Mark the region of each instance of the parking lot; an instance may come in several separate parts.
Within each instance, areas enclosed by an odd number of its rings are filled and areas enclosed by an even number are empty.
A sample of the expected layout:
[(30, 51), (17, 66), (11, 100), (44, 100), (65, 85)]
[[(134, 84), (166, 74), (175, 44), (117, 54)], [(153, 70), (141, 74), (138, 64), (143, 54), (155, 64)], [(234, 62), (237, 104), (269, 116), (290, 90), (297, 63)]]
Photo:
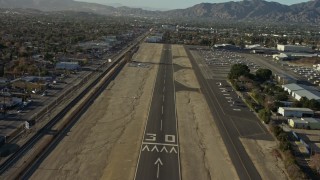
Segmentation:
[(222, 49), (218, 49), (206, 50), (202, 49), (201, 48), (200, 53), (203, 57), (205, 61), (205, 62), (210, 68), (215, 77), (222, 77), (226, 78), (229, 72), (232, 65), (235, 64), (243, 64), (247, 65), (250, 69), (251, 72), (253, 73), (261, 67), (257, 64), (247, 59), (240, 54), (238, 53)]

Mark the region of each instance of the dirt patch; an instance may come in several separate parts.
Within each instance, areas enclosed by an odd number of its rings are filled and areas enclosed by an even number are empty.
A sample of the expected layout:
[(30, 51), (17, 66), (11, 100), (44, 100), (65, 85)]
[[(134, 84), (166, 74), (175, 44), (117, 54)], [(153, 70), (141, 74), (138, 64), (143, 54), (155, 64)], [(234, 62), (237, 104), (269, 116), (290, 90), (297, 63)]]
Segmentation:
[(180, 83), (187, 87), (192, 88), (200, 88), (200, 86), (197, 80), (193, 70), (191, 69), (182, 69), (175, 73), (175, 80)]
[(240, 139), (246, 150), (249, 156), (253, 162), (258, 171), (262, 178), (263, 179), (283, 180), (288, 179), (285, 173), (285, 170), (284, 165), (281, 159), (274, 153), (274, 149), (278, 147), (275, 141), (271, 141), (257, 140), (241, 138)]
[(174, 58), (173, 61), (173, 63), (185, 68), (190, 68), (192, 67), (191, 63), (189, 59), (185, 57), (177, 57), (179, 58)]
[[(158, 67), (157, 65), (152, 65), (148, 68), (130, 67), (126, 66), (121, 72), (113, 83), (99, 96), (88, 110), (55, 149), (40, 166), (31, 179), (129, 179), (133, 179), (137, 162), (137, 158), (139, 153), (143, 131), (147, 118), (147, 110), (151, 101), (152, 95), (152, 91), (155, 80)], [(135, 57), (144, 62), (150, 62), (159, 63), (162, 50), (162, 45), (158, 44), (142, 44), (138, 53)]]
[(238, 179), (237, 174), (228, 154), (227, 150), (212, 117), (203, 95), (197, 92), (178, 92), (176, 97), (177, 101), (178, 122), (179, 122), (180, 151), (182, 174), (182, 179), (186, 180), (203, 179), (201, 180), (210, 179)]
[(291, 64), (306, 66), (310, 66), (309, 67), (316, 64), (320, 64), (320, 57), (312, 57), (310, 58), (305, 58), (298, 60), (292, 60), (288, 63)]
[[(180, 154), (182, 178), (184, 180), (192, 180), (199, 179), (203, 180), (210, 179), (238, 179), (237, 174), (228, 154), (227, 150), (214, 121), (208, 106), (204, 97), (200, 92), (181, 91), (176, 93), (176, 102), (178, 123)], [(174, 73), (175, 80), (188, 87), (194, 88), (198, 88), (200, 87), (193, 70), (191, 69), (183, 69)], [(180, 56), (174, 60), (174, 63), (178, 63), (182, 66), (187, 67), (192, 67), (189, 59), (181, 56), (187, 56), (183, 46), (172, 46), (173, 57)]]
[(184, 48), (184, 46), (180, 45), (173, 45), (172, 47), (172, 51), (173, 59), (175, 59), (177, 57), (187, 57), (187, 54)]

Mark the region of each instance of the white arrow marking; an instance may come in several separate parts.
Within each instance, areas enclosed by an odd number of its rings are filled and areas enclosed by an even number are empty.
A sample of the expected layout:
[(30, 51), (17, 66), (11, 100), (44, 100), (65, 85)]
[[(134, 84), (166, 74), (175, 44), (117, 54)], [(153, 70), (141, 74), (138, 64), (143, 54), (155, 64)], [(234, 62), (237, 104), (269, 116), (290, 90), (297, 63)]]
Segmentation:
[(165, 150), (167, 154), (168, 152), (168, 151), (164, 145), (160, 152), (163, 152)]
[(158, 149), (156, 144), (152, 149), (151, 151), (152, 153), (155, 149), (158, 153), (160, 151)]
[(158, 158), (154, 164), (157, 165), (155, 164), (159, 164), (163, 165), (163, 164), (160, 158)]
[(172, 150), (171, 148), (170, 153), (175, 152), (177, 155), (177, 152), (175, 148), (176, 147), (172, 147)]
[(160, 164), (162, 167), (163, 164), (160, 158), (158, 158), (155, 163), (156, 166), (157, 164), (157, 179), (159, 179), (159, 178)]
[(150, 151), (149, 147), (147, 146), (149, 145), (145, 145), (143, 149), (142, 150), (143, 152), (146, 148), (147, 151)]

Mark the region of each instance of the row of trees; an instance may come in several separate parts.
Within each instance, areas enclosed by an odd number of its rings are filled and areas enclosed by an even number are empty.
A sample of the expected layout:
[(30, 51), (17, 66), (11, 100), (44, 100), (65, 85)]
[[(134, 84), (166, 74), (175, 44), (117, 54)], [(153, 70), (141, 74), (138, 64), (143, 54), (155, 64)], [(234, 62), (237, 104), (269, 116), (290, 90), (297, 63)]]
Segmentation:
[[(274, 83), (268, 82), (272, 75), (271, 71), (266, 69), (261, 69), (257, 70), (255, 75), (250, 74), (250, 69), (245, 65), (237, 64), (233, 65), (229, 74), (229, 78), (234, 85), (244, 80), (248, 81), (252, 80), (254, 85), (250, 87), (253, 87), (248, 91), (251, 95), (252, 99), (245, 95), (245, 101), (253, 110), (256, 103), (262, 105), (263, 109), (257, 110), (259, 118), (267, 124), (270, 122), (271, 115), (272, 115), (271, 111), (276, 111), (279, 106), (284, 106), (279, 101), (287, 101), (289, 98), (289, 94), (283, 90), (280, 86), (275, 85)], [(270, 124), (271, 130), (279, 142), (279, 150), (274, 150), (282, 152), (278, 154), (284, 159), (285, 166), (287, 170), (290, 177), (294, 179), (305, 179), (306, 176), (301, 170), (297, 164), (294, 156), (292, 150), (292, 146), (290, 142), (290, 138), (295, 138), (290, 136), (290, 134), (286, 132), (280, 127), (274, 124)], [(310, 100), (304, 97), (299, 101), (294, 101), (293, 106), (296, 107), (305, 107), (310, 108), (314, 110), (320, 110), (320, 103), (314, 99)], [(310, 164), (317, 172), (320, 172), (320, 155), (318, 154), (312, 156)]]
[(247, 79), (243, 79), (248, 81), (252, 80), (256, 80), (262, 83), (268, 80), (272, 77), (272, 71), (268, 69), (258, 69), (255, 74), (251, 74), (248, 66), (244, 64), (234, 64), (231, 68), (230, 73), (229, 71), (228, 78), (231, 79), (239, 79), (240, 77), (249, 78)]

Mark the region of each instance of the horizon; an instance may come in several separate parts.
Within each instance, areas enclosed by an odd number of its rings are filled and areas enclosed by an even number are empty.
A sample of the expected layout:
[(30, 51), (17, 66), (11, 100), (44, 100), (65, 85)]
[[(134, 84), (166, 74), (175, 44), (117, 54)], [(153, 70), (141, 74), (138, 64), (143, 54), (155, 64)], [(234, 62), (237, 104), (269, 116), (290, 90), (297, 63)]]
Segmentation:
[[(205, 0), (207, 1), (199, 0), (175, 0), (177, 1), (165, 0), (160, 1), (154, 0), (137, 0), (133, 1), (127, 0), (74, 0), (77, 1), (88, 2), (93, 3), (97, 3), (105, 5), (118, 6), (137, 7), (145, 9), (164, 10), (181, 9), (186, 8), (202, 3), (221, 3), (228, 2), (232, 1), (232, 0)], [(277, 2), (282, 4), (289, 5), (311, 1), (309, 0), (267, 0), (265, 1), (272, 2)], [(243, 0), (233, 0), (233, 1), (238, 2)]]

